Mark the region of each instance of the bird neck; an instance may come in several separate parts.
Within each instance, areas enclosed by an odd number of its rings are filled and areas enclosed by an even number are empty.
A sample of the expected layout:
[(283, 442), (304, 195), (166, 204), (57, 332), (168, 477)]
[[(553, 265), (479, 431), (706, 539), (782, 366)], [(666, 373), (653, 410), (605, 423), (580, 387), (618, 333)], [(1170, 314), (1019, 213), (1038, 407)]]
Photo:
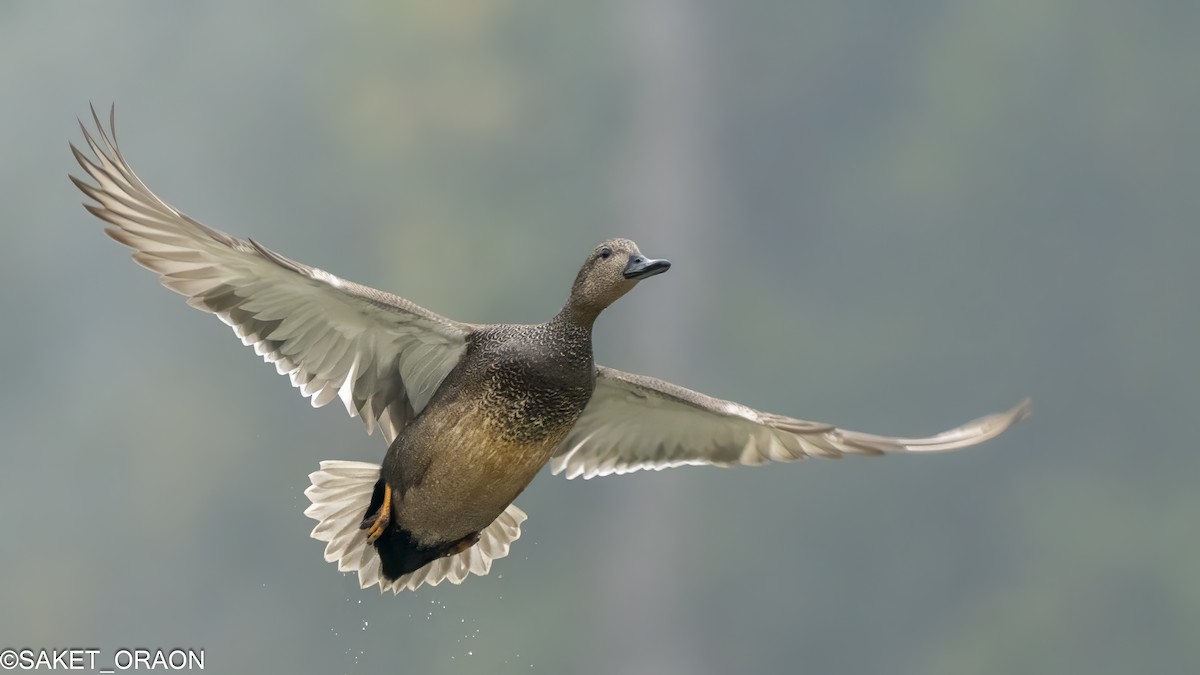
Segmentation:
[(565, 328), (583, 329), (590, 336), (593, 325), (601, 310), (588, 307), (574, 301), (572, 296), (550, 323), (559, 325)]
[(558, 353), (572, 363), (576, 363), (590, 372), (594, 367), (592, 348), (592, 327), (596, 314), (587, 313), (580, 315), (576, 312), (569, 312), (566, 308), (545, 325), (552, 336), (551, 341)]

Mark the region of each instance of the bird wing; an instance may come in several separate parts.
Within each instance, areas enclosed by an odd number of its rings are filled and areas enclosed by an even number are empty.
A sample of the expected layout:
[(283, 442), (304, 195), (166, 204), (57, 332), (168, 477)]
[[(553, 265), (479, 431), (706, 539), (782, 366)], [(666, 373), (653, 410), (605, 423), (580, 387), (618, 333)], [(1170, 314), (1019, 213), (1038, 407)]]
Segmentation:
[(1007, 412), (987, 416), (928, 438), (898, 438), (844, 430), (831, 425), (762, 412), (735, 402), (721, 400), (657, 379), (599, 366), (595, 391), (583, 413), (552, 459), (552, 472), (571, 478), (622, 474), (644, 469), (661, 469), (685, 465), (757, 465), (772, 461), (792, 461), (807, 457), (838, 458), (845, 454), (875, 455), (947, 451), (974, 445), (994, 437), (1031, 413), (1031, 402), (1027, 399)]
[(104, 229), (111, 238), (133, 249), (133, 260), (156, 273), (164, 286), (187, 297), (188, 305), (215, 314), (232, 328), (245, 345), (250, 345), (318, 407), (340, 397), (350, 415), (361, 417), (371, 434), (377, 423), (388, 442), (421, 410), (464, 352), (472, 326), (444, 318), (398, 296), (341, 279), (333, 274), (289, 259), (251, 240), (238, 239), (189, 218), (153, 194), (129, 167), (117, 146), (113, 112), (107, 133), (93, 109), (99, 142), (80, 122), (84, 137), (96, 160), (70, 145), (77, 162), (98, 185), (70, 176), (75, 185), (96, 203), (83, 205), (90, 212), (111, 225)]

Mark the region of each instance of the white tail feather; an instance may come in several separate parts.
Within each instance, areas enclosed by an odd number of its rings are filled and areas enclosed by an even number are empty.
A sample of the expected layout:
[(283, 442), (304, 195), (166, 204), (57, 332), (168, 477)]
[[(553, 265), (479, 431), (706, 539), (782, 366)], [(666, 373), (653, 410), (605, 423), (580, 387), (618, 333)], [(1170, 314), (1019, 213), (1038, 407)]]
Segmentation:
[(330, 460), (320, 462), (320, 470), (309, 475), (311, 485), (304, 493), (312, 503), (303, 513), (318, 522), (310, 535), (315, 539), (327, 542), (324, 558), (328, 562), (336, 562), (341, 572), (357, 572), (361, 589), (379, 585), (381, 592), (391, 590), (394, 594), (406, 589), (415, 590), (423, 584), (435, 586), (444, 581), (460, 585), (470, 574), (483, 576), (489, 572), (492, 561), (507, 556), (511, 543), (521, 536), (520, 524), (528, 518), (523, 511), (512, 504), (490, 525), (483, 531), (477, 543), (461, 553), (436, 560), (413, 572), (390, 581), (382, 576), (380, 559), (373, 546), (366, 542), (366, 532), (359, 527), (369, 505), (380, 471), (379, 465), (361, 462)]

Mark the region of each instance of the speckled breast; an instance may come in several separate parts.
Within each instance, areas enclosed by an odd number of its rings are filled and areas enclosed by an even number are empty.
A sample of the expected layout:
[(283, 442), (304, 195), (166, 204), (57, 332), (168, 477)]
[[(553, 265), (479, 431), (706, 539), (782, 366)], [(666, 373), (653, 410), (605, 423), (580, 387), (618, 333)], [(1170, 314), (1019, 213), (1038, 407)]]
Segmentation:
[(544, 339), (542, 335), (503, 334), (486, 336), (468, 352), (464, 370), (443, 397), (431, 402), (431, 410), (416, 421), (414, 434), (433, 447), (428, 467), (418, 484), (404, 497), (400, 512), (406, 528), (422, 539), (451, 539), (485, 528), (518, 496), (552, 455), (586, 407), (594, 387), (594, 365), (591, 360), (590, 344)]

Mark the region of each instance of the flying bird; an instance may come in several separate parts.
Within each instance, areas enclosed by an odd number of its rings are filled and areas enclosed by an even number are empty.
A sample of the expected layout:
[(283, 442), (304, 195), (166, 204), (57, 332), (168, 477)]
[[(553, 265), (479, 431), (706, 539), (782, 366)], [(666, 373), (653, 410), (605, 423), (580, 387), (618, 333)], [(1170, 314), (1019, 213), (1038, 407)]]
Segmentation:
[(350, 415), (363, 420), (370, 435), (377, 427), (389, 447), (381, 465), (343, 460), (323, 461), (310, 478), (306, 515), (317, 521), (311, 537), (327, 543), (324, 558), (345, 572), (356, 572), (362, 588), (399, 591), (487, 574), (493, 560), (506, 556), (526, 516), (513, 502), (548, 461), (554, 474), (584, 478), (687, 465), (748, 465), (847, 455), (904, 454), (956, 450), (993, 438), (1031, 413), (1029, 399), (1004, 413), (990, 415), (927, 438), (900, 438), (863, 433), (759, 410), (702, 394), (661, 380), (595, 364), (591, 328), (604, 309), (644, 280), (669, 270), (668, 260), (647, 258), (629, 239), (609, 239), (586, 256), (560, 312), (542, 324), (470, 324), (448, 319), (393, 294), (364, 286), (286, 257), (251, 239), (239, 239), (191, 219), (152, 193), (130, 168), (117, 146), (114, 109), (107, 132), (93, 108), (94, 134), (80, 124), (90, 155), (71, 145), (75, 159), (95, 184), (70, 176), (91, 201), (84, 208), (107, 223), (107, 235), (134, 250), (131, 257), (195, 308), (216, 315), (318, 408), (339, 399)]

